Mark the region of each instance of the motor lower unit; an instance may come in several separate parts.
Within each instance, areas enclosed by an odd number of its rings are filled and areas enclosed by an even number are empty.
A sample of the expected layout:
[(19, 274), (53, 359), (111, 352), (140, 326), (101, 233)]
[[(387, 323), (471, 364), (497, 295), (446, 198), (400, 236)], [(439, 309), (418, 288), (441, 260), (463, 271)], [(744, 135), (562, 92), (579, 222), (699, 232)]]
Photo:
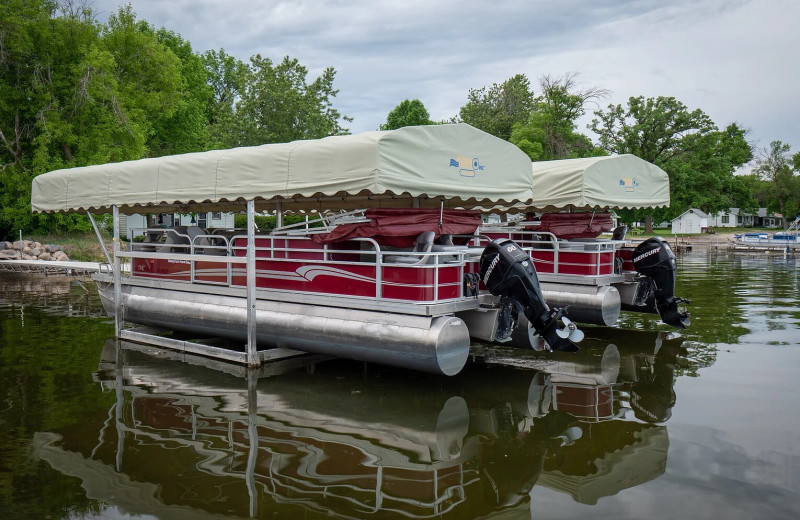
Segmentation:
[[(518, 312), (522, 312), (536, 331), (540, 335), (551, 350), (575, 351), (578, 347), (574, 344), (583, 338), (583, 334), (567, 317), (567, 308), (550, 308), (545, 301), (533, 263), (529, 255), (518, 245), (510, 239), (495, 239), (487, 245), (480, 258), (480, 274), (482, 282), (492, 295), (502, 297), (504, 301), (512, 301)], [(564, 325), (559, 328), (559, 321)]]
[(663, 322), (680, 329), (684, 329), (690, 324), (689, 313), (685, 310), (679, 309), (678, 304), (691, 302), (674, 296), (677, 266), (675, 255), (666, 241), (660, 237), (652, 237), (642, 242), (633, 251), (633, 262), (635, 270), (642, 275), (652, 280), (652, 294), (648, 299), (647, 306), (655, 308)]

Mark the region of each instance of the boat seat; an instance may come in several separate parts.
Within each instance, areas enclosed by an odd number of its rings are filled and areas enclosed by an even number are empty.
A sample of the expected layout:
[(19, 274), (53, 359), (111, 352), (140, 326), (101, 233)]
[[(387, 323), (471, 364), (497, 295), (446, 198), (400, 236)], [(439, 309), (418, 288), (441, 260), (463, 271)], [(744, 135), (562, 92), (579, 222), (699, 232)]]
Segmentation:
[(223, 248), (215, 248), (210, 246), (214, 245), (205, 235), (209, 235), (209, 232), (205, 229), (195, 226), (191, 226), (187, 228), (187, 232), (194, 247), (195, 254), (199, 254), (219, 256), (227, 256), (227, 251)]
[(383, 259), (385, 263), (392, 263), (408, 265), (421, 265), (431, 262), (433, 257), (426, 255), (415, 255), (412, 253), (427, 253), (432, 251), (435, 234), (433, 231), (422, 232), (416, 239), (414, 248), (409, 254), (399, 255), (386, 255)]
[[(442, 234), (439, 238), (439, 244), (434, 244), (432, 248), (432, 252), (440, 252), (467, 253), (468, 249), (467, 245), (454, 245), (451, 234)], [(459, 263), (460, 261), (458, 253), (453, 255), (443, 255), (438, 258), (439, 263)]]
[(624, 240), (628, 229), (627, 225), (623, 224), (615, 228), (612, 233), (612, 240)]
[[(162, 253), (182, 253), (189, 254), (189, 240), (184, 236), (180, 234), (174, 229), (165, 229), (166, 238), (160, 247), (159, 247), (157, 252)], [(185, 247), (174, 247), (176, 246), (187, 246)]]

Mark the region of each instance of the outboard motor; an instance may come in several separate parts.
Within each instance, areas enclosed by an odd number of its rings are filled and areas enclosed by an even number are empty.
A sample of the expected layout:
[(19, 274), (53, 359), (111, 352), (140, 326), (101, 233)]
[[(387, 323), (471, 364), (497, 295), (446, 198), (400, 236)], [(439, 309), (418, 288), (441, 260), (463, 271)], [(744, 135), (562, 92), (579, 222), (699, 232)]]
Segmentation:
[[(481, 255), (480, 264), (481, 280), (492, 295), (499, 296), (510, 299), (518, 312), (523, 312), (536, 331), (540, 335), (551, 350), (577, 351), (578, 347), (574, 343), (583, 339), (583, 333), (566, 317), (567, 309), (549, 308), (545, 301), (540, 288), (538, 278), (530, 256), (519, 246), (510, 239), (496, 239), (488, 244)], [(565, 324), (564, 328), (558, 328), (559, 319)]]
[(653, 281), (654, 289), (655, 307), (663, 322), (680, 329), (684, 329), (690, 324), (689, 313), (678, 309), (678, 303), (691, 303), (687, 300), (675, 297), (674, 292), (677, 268), (675, 255), (665, 240), (659, 237), (654, 237), (644, 241), (636, 247), (633, 253), (633, 262), (635, 270), (644, 276), (648, 277)]

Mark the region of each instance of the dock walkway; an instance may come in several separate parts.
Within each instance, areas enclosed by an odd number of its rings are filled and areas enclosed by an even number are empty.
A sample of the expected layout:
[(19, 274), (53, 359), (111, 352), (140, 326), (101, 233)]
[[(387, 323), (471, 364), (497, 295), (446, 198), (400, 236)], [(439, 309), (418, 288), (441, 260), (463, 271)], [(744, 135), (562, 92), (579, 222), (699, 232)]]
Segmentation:
[(39, 273), (46, 275), (88, 276), (103, 269), (111, 270), (106, 264), (95, 262), (61, 261), (25, 260), (0, 260), (0, 272)]

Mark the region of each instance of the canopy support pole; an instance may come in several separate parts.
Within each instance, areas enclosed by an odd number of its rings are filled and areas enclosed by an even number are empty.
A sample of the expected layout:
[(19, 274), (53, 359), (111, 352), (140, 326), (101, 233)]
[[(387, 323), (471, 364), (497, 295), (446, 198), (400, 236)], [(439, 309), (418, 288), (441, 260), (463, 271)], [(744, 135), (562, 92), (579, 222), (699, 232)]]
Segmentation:
[(283, 225), (283, 220), (282, 205), (280, 200), (279, 199), (276, 203), (276, 228), (281, 228)]
[(87, 214), (92, 225), (92, 226), (102, 250), (108, 264), (111, 265), (112, 261), (110, 255), (106, 246), (102, 238), (98, 228), (94, 219), (91, 213), (87, 211)]
[(257, 461), (259, 446), (259, 438), (256, 420), (258, 407), (258, 395), (257, 391), (258, 375), (258, 371), (250, 369), (247, 373), (248, 426), (249, 448), (246, 470), (246, 484), (250, 500), (250, 518), (257, 518), (258, 490), (255, 483), (255, 469)]
[(113, 225), (113, 270), (114, 290), (115, 322), (115, 337), (120, 338), (123, 323), (122, 314), (121, 268), (120, 259), (118, 255), (120, 251), (119, 224), (119, 209), (117, 205), (112, 205)]
[(255, 293), (256, 287), (255, 256), (255, 240), (254, 201), (250, 199), (247, 203), (247, 232), (246, 271), (247, 293), (247, 364), (251, 366), (258, 366), (260, 362), (257, 354), (256, 333), (256, 297)]

